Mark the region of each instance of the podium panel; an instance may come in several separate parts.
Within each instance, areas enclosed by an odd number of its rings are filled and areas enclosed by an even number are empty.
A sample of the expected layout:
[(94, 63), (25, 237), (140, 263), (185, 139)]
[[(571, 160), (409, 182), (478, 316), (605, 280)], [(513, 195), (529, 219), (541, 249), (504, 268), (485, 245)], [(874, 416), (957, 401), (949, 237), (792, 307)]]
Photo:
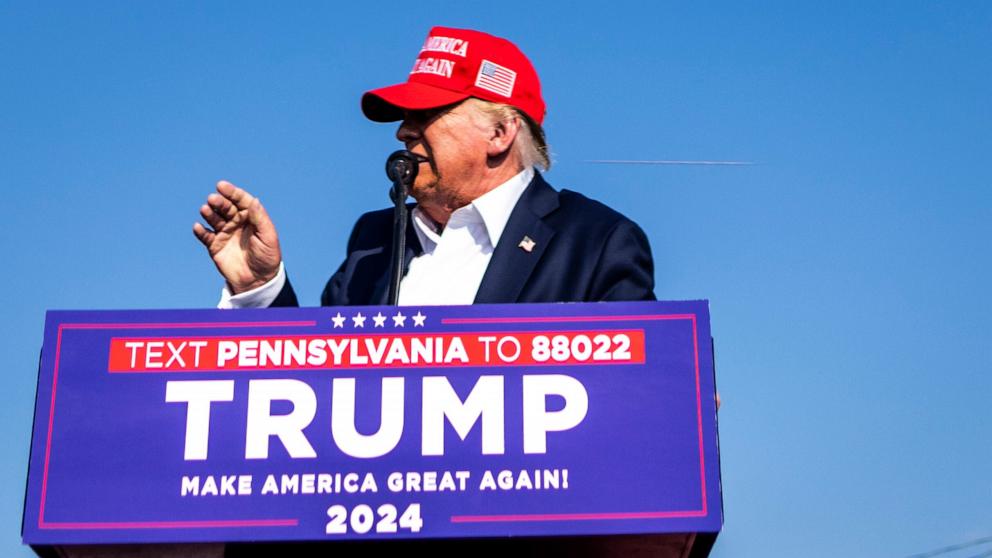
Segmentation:
[(249, 555), (273, 544), (294, 543), (294, 555), (318, 554), (330, 542), (338, 552), (363, 548), (432, 548), (431, 552), (598, 555), (625, 545), (627, 554), (705, 555), (722, 524), (712, 350), (706, 301), (626, 303), (157, 311), (53, 311), (48, 313), (40, 370), (22, 539), (43, 553), (56, 549), (61, 555), (102, 556), (132, 548), (161, 553)]

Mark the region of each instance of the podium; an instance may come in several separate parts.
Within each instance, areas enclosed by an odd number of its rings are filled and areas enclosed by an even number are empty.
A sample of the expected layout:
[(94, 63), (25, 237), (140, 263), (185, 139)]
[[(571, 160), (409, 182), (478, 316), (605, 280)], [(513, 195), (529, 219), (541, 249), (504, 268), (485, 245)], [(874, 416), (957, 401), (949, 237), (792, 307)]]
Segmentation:
[(438, 555), (707, 556), (723, 523), (711, 339), (707, 301), (590, 304), (484, 305), (458, 307), (368, 307), (238, 310), (94, 311), (48, 312), (41, 362), (22, 537), (41, 556), (107, 557), (128, 556), (260, 556), (286, 552), (296, 556), (421, 551)]

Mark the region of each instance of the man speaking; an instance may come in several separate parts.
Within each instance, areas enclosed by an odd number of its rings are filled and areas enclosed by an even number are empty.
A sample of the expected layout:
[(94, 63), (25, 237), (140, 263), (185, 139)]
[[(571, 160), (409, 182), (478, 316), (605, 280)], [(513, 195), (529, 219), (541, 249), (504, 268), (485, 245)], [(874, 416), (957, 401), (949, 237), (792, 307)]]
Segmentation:
[[(410, 192), (416, 201), (406, 233), (406, 265), (399, 293), (399, 305), (412, 305), (574, 301), (653, 300), (653, 264), (647, 239), (637, 224), (604, 205), (569, 190), (555, 191), (538, 173), (550, 165), (542, 124), (546, 111), (536, 70), (522, 52), (509, 41), (476, 31), (438, 27), (432, 28), (405, 83), (365, 92), (360, 105), (366, 117), (377, 122), (401, 122), (395, 137), (422, 160)], [(220, 307), (296, 306), (298, 300), (285, 274), (276, 230), (260, 202), (245, 191), (223, 180), (199, 210), (207, 226), (196, 222), (192, 232), (206, 247), (226, 283)], [(386, 304), (392, 243), (392, 208), (361, 215), (351, 234), (345, 261), (327, 283), (321, 298), (322, 305), (365, 305)]]

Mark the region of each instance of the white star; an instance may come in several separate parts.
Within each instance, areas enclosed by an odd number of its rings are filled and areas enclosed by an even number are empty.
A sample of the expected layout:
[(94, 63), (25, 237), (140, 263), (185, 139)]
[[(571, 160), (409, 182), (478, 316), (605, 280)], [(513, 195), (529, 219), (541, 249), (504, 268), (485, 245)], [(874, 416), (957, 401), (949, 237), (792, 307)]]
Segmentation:
[(423, 327), (426, 317), (419, 310), (416, 315), (412, 316), (414, 323), (413, 325)]
[(396, 315), (392, 317), (395, 327), (404, 327), (406, 318), (399, 310)]
[(386, 320), (386, 316), (379, 312), (374, 317), (373, 315), (374, 327), (383, 327)]
[(336, 315), (331, 318), (334, 328), (343, 328), (346, 317), (342, 316), (339, 311)]
[(352, 317), (354, 327), (364, 327), (366, 317), (359, 313)]

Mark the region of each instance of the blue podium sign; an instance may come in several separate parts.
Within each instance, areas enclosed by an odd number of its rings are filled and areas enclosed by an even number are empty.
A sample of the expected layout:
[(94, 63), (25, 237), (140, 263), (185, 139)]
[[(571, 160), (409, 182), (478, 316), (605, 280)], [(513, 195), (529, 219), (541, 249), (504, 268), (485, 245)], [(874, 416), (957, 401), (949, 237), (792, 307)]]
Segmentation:
[(706, 301), (628, 303), (159, 311), (49, 311), (40, 366), (23, 531), (23, 542), (34, 545), (105, 543), (478, 537), (719, 532), (722, 520), (712, 354)]

